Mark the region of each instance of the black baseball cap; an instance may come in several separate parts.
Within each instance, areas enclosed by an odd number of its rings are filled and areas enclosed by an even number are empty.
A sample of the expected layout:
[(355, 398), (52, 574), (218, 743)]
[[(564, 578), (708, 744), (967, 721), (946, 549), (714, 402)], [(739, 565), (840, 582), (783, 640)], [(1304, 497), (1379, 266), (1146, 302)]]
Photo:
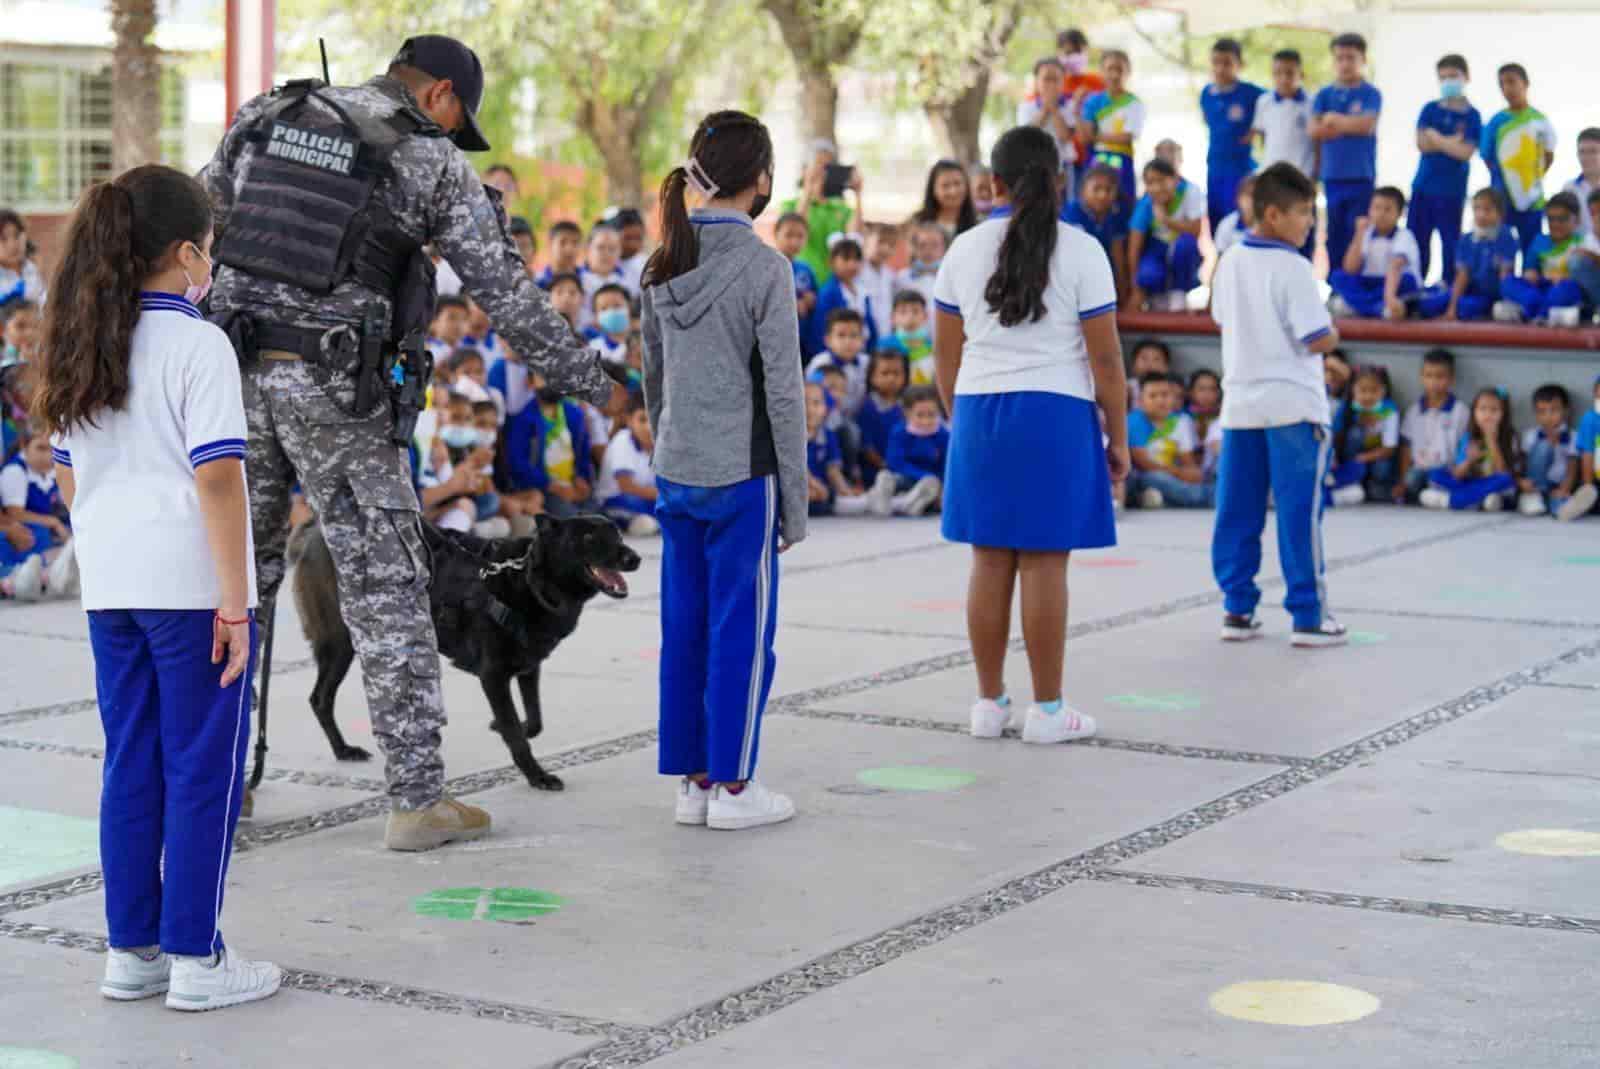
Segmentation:
[(490, 147), (477, 124), (476, 115), (483, 94), (484, 80), (482, 64), (474, 52), (458, 40), (444, 35), (423, 35), (409, 38), (402, 44), (391, 64), (413, 67), (440, 80), (450, 79), (454, 94), (461, 100), (464, 112), (464, 127), (451, 136), (454, 143), (464, 151), (473, 152), (487, 151)]

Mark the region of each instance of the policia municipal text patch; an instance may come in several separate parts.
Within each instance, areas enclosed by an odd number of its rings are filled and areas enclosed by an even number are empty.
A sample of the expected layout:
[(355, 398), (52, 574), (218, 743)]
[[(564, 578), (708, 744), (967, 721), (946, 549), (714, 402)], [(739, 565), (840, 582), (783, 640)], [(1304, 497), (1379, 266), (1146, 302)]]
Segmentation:
[(349, 176), (354, 166), (358, 143), (352, 139), (280, 121), (273, 121), (265, 148), (266, 155), (304, 164), (330, 173)]

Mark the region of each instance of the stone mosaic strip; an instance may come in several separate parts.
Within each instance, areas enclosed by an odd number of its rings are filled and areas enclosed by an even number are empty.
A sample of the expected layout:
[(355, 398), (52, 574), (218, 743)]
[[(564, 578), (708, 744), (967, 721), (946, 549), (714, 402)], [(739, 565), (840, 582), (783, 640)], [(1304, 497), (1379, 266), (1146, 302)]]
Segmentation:
[[(313, 771), (270, 768), (264, 772), (264, 780), (318, 787), (339, 788), (363, 791), (384, 791), (386, 787), (384, 780)], [(100, 760), (104, 759), (104, 750), (100, 748), (57, 743), (37, 740), (0, 737), (0, 749), (20, 750)]]
[(1339, 605), (1340, 616), (1375, 616), (1432, 621), (1478, 623), (1514, 626), (1538, 627), (1570, 631), (1600, 631), (1600, 620), (1567, 620), (1543, 618), (1509, 617), (1460, 613), (1447, 613), (1404, 610), (1388, 608), (1360, 608)]

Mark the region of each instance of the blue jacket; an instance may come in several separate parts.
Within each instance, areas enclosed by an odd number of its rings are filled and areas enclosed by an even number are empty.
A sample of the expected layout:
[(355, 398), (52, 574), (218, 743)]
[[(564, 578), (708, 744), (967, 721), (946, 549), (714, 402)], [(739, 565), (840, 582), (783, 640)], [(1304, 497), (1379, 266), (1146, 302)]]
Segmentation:
[(944, 479), (950, 432), (942, 425), (934, 435), (920, 436), (912, 434), (905, 424), (901, 423), (892, 430), (889, 437), (889, 447), (885, 458), (888, 469), (897, 475), (916, 480), (928, 476)]
[[(535, 400), (517, 414), (508, 418), (505, 428), (505, 436), (508, 473), (507, 482), (510, 490), (543, 489), (549, 485), (549, 476), (544, 464), (545, 435), (548, 426), (539, 403)], [(573, 444), (576, 475), (593, 485), (594, 475), (587, 420), (580, 404), (564, 399), (562, 403)]]

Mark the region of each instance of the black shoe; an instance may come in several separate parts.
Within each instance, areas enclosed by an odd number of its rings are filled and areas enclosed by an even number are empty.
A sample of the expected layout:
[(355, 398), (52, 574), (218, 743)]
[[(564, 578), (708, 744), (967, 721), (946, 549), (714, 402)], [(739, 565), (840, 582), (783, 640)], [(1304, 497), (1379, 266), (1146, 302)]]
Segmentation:
[(1348, 630), (1330, 615), (1325, 613), (1319, 627), (1312, 629), (1294, 629), (1292, 643), (1295, 647), (1313, 648), (1341, 646), (1348, 644)]
[(1235, 642), (1247, 641), (1260, 637), (1262, 629), (1261, 621), (1253, 614), (1249, 615), (1233, 614), (1225, 614), (1221, 632), (1222, 641)]

